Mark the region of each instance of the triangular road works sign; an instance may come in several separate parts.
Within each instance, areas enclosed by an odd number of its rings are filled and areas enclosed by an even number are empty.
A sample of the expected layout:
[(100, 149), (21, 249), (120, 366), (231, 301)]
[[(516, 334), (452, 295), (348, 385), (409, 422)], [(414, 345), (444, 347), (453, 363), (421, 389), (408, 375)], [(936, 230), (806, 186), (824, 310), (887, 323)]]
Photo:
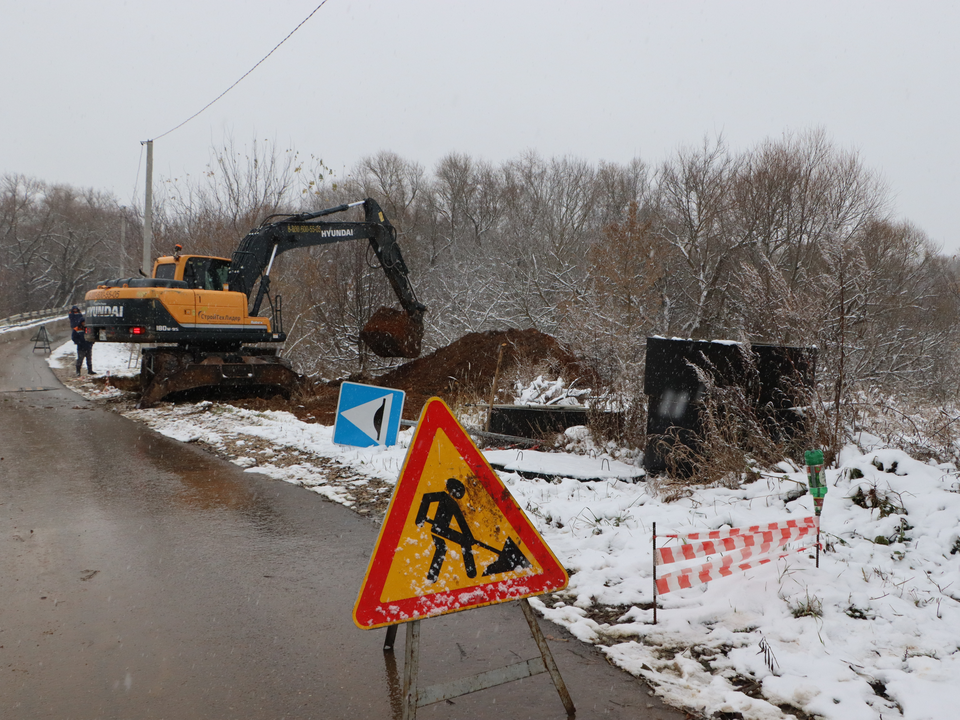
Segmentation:
[(354, 610), (354, 622), (364, 630), (532, 596), (567, 587), (567, 573), (442, 399), (431, 398), (424, 407), (368, 567)]

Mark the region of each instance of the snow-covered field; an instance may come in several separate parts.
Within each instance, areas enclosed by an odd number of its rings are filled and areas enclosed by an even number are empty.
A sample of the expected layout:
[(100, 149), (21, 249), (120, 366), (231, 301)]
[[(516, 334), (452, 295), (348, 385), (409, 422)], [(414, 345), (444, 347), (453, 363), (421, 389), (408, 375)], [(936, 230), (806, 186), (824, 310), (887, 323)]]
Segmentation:
[[(529, 479), (504, 469), (501, 477), (571, 575), (568, 590), (531, 601), (545, 617), (565, 627), (583, 641), (601, 646), (615, 664), (645, 679), (671, 703), (712, 717), (759, 719), (792, 718), (941, 720), (953, 717), (960, 700), (960, 562), (960, 480), (955, 466), (922, 463), (865, 435), (841, 453), (840, 468), (827, 470), (828, 489), (821, 519), (823, 549), (817, 569), (811, 542), (795, 542), (775, 561), (722, 579), (659, 596), (658, 623), (653, 625), (653, 522), (659, 535), (781, 522), (814, 514), (803, 468), (786, 464), (739, 489), (700, 489), (688, 497), (666, 502), (667, 489), (656, 481), (628, 482), (614, 478), (615, 459), (602, 448), (591, 447), (581, 428), (570, 432), (570, 445), (590, 452), (565, 457), (572, 474), (610, 478), (599, 481)], [(364, 511), (377, 496), (383, 506), (400, 471), (413, 430), (402, 431), (397, 447), (351, 450), (332, 443), (333, 427), (302, 423), (286, 412), (252, 412), (227, 405), (201, 403), (123, 412), (180, 442), (202, 442), (250, 472), (264, 473)], [(94, 348), (97, 371), (129, 374), (130, 348), (100, 343)], [(67, 382), (87, 397), (105, 399), (122, 394), (84, 379)], [(73, 345), (68, 343), (54, 352), (50, 363), (72, 368)], [(528, 471), (539, 456), (526, 452), (513, 459)], [(501, 452), (496, 463), (511, 466)]]

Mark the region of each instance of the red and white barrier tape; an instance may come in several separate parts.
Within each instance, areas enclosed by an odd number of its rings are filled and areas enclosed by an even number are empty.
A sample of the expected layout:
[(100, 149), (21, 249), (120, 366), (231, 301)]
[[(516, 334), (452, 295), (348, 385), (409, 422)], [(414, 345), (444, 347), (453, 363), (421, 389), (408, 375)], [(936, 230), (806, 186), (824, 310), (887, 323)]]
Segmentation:
[[(656, 593), (661, 594), (698, 585), (770, 562), (786, 544), (819, 530), (819, 516), (803, 517), (770, 524), (697, 533), (665, 535), (665, 537), (678, 538), (686, 544), (675, 547), (655, 548), (655, 565), (661, 565), (699, 558), (720, 557), (706, 563), (668, 573), (656, 579)], [(692, 539), (700, 542), (688, 543)]]
[(664, 535), (664, 537), (678, 538), (685, 542), (695, 540), (712, 540), (767, 531), (775, 531), (780, 529), (806, 526), (815, 528), (819, 528), (819, 516), (810, 516), (804, 518), (794, 519), (763, 525), (752, 526), (745, 528), (732, 528), (703, 532)]
[[(819, 525), (819, 518), (813, 516), (799, 520), (791, 520), (784, 523), (776, 524), (771, 528), (747, 533), (741, 528), (734, 528), (725, 532), (733, 533), (725, 537), (672, 547), (663, 547), (656, 550), (655, 560), (658, 565), (668, 564), (747, 548), (754, 550), (749, 554), (760, 554), (781, 546), (787, 542), (803, 537), (817, 530)], [(667, 536), (671, 537), (690, 538), (702, 534), (696, 533), (685, 536)]]
[[(752, 561), (735, 564), (736, 558), (732, 555), (723, 557), (719, 562), (709, 562), (696, 567), (669, 573), (656, 579), (657, 594), (661, 595), (671, 591), (688, 588), (724, 577), (728, 577), (735, 572), (742, 571), (768, 563), (788, 553), (778, 553), (779, 547), (773, 551), (759, 555)], [(807, 548), (798, 548), (796, 552), (801, 552)]]

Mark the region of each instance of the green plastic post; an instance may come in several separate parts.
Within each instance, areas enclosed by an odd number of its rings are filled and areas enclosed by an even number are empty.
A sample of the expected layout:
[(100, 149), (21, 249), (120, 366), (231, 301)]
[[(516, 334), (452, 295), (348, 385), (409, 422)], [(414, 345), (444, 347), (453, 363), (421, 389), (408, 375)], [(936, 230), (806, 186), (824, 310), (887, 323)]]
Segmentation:
[(828, 491), (825, 481), (825, 475), (823, 466), (824, 460), (822, 451), (818, 450), (809, 450), (805, 452), (805, 461), (806, 465), (809, 489), (814, 501), (816, 515), (820, 515), (822, 509), (823, 499)]
[[(807, 472), (809, 489), (814, 501), (815, 513), (817, 517), (821, 515), (823, 500), (827, 492), (827, 487), (825, 481), (825, 475), (823, 466), (824, 458), (821, 450), (809, 450), (804, 453)], [(820, 530), (818, 525), (817, 529), (816, 552), (816, 567), (819, 568), (820, 545)]]

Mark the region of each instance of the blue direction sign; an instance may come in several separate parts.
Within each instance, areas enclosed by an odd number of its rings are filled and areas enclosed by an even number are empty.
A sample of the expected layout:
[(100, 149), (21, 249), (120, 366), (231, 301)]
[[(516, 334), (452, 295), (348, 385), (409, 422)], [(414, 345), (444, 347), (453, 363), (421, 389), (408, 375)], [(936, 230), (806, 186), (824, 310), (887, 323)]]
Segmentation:
[(365, 447), (395, 445), (397, 438), (405, 395), (403, 391), (349, 382), (343, 382), (341, 386), (335, 423), (333, 441), (338, 444)]

